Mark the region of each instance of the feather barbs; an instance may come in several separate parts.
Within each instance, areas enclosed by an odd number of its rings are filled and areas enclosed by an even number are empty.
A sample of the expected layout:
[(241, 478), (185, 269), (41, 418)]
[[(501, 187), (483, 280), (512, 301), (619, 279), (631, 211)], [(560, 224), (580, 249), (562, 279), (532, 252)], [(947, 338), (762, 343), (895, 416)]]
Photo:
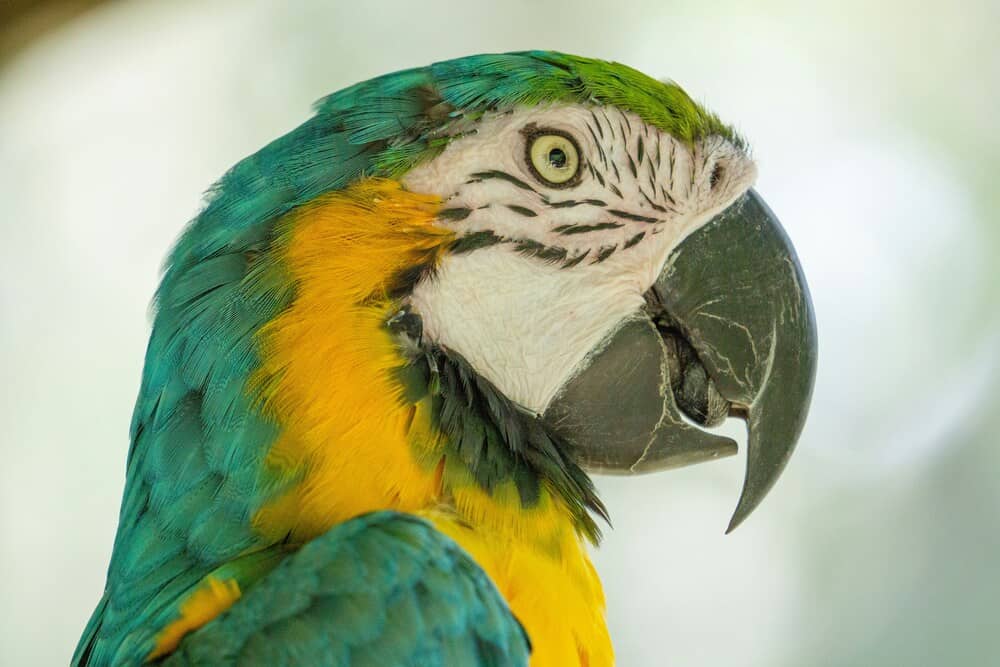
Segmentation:
[(291, 213), (277, 225), (276, 251), (297, 287), (292, 305), (258, 333), (262, 362), (250, 385), (266, 412), (283, 428), (266, 461), (278, 474), (300, 477), (286, 494), (261, 509), (254, 518), (258, 530), (272, 537), (291, 535), (294, 541), (311, 539), (337, 523), (365, 512), (386, 507), (409, 512), (427, 505), (440, 490), (434, 468), (414, 456), (408, 436), (414, 424), (413, 408), (403, 402), (393, 371), (405, 363), (385, 323), (392, 311), (395, 282), (414, 266), (432, 269), (454, 234), (434, 224), (441, 198), (406, 191), (398, 182), (386, 179), (365, 179), (344, 190), (326, 194)]

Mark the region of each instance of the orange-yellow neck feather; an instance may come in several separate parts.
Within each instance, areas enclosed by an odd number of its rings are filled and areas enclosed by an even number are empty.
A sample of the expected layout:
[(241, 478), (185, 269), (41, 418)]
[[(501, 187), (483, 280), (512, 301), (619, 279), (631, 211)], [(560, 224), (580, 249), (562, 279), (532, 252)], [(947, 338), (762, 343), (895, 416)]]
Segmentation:
[(604, 595), (566, 505), (543, 484), (539, 500), (533, 507), (522, 507), (513, 485), (502, 485), (488, 493), (477, 486), (461, 462), (447, 459), (441, 436), (431, 421), (430, 398), (408, 404), (395, 371), (406, 362), (384, 323), (397, 307), (390, 295), (394, 279), (417, 265), (433, 266), (453, 239), (453, 233), (434, 224), (442, 201), (437, 197), (408, 192), (394, 180), (371, 179), (323, 196), (290, 214), (281, 224), (277, 245), (297, 290), (293, 304), (259, 333), (263, 363), (252, 384), (265, 410), (282, 425), (282, 433), (265, 462), (277, 474), (295, 480), (288, 492), (259, 511), (254, 519), (257, 529), (273, 538), (305, 542), (340, 522), (372, 510), (391, 509), (423, 515), (466, 548), (493, 579), (527, 629), (535, 647), (532, 665), (611, 664), (612, 656), (604, 620)]
[(440, 199), (406, 192), (394, 181), (367, 180), (343, 191), (328, 194), (301, 208), (282, 221), (279, 240), (283, 260), (297, 287), (294, 303), (260, 332), (262, 363), (254, 381), (265, 408), (282, 425), (282, 434), (270, 452), (267, 464), (280, 473), (301, 477), (288, 494), (261, 510), (254, 521), (260, 530), (275, 537), (290, 534), (294, 540), (307, 540), (327, 530), (332, 525), (371, 510), (388, 507), (413, 512), (438, 496), (440, 485), (434, 470), (416, 460), (407, 435), (427, 420), (418, 407), (405, 405), (392, 372), (403, 363), (385, 324), (392, 305), (387, 295), (394, 277), (415, 265), (433, 261), (452, 234), (432, 224)]

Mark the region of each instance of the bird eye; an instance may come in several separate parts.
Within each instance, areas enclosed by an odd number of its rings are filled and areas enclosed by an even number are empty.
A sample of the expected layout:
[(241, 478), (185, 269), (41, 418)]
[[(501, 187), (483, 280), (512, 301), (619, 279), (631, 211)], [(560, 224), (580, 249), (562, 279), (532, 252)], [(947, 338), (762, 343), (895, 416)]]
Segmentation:
[(527, 161), (534, 175), (545, 184), (557, 187), (569, 187), (576, 184), (580, 169), (580, 157), (576, 142), (567, 134), (553, 130), (540, 130), (528, 137), (527, 150)]

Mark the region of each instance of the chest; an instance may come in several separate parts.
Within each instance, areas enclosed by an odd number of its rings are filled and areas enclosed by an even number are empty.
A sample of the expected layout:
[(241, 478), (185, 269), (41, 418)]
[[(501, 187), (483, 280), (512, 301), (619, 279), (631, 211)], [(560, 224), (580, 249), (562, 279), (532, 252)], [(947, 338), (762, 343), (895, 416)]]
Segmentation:
[(461, 545), (489, 575), (528, 634), (533, 647), (531, 667), (608, 667), (614, 663), (613, 651), (605, 620), (605, 602), (601, 582), (583, 546), (572, 532), (566, 535), (555, 550), (540, 549), (532, 542), (482, 534), (471, 527), (445, 517), (431, 517), (437, 528)]

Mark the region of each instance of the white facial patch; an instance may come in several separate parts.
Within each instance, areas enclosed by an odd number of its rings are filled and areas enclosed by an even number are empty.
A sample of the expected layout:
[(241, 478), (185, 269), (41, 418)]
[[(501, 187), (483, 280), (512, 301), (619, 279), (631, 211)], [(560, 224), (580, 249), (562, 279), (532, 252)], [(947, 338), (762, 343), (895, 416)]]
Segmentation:
[[(425, 338), (463, 356), (477, 372), (495, 384), (507, 397), (539, 415), (600, 341), (643, 307), (645, 293), (657, 278), (669, 253), (689, 234), (724, 209), (750, 187), (757, 171), (744, 151), (720, 136), (707, 137), (691, 148), (633, 115), (610, 107), (559, 105), (531, 108), (485, 117), (472, 133), (452, 141), (441, 155), (409, 172), (403, 182), (412, 191), (438, 194), (446, 200), (439, 222), (462, 236), (477, 233), (490, 239), (483, 248), (445, 256), (437, 272), (417, 284), (409, 301), (423, 319)], [(580, 176), (567, 187), (547, 183), (528, 165), (529, 141), (548, 130), (571, 137), (578, 148)]]
[(412, 294), (411, 305), (423, 317), (424, 335), (445, 348), (461, 353), (476, 371), (499, 387), (507, 397), (539, 415), (589, 350), (599, 344), (611, 327), (637, 311), (643, 304), (642, 294), (628, 277), (605, 269), (584, 288), (581, 284), (581, 273), (563, 269), (496, 247), (446, 258), (433, 280), (420, 283)]

